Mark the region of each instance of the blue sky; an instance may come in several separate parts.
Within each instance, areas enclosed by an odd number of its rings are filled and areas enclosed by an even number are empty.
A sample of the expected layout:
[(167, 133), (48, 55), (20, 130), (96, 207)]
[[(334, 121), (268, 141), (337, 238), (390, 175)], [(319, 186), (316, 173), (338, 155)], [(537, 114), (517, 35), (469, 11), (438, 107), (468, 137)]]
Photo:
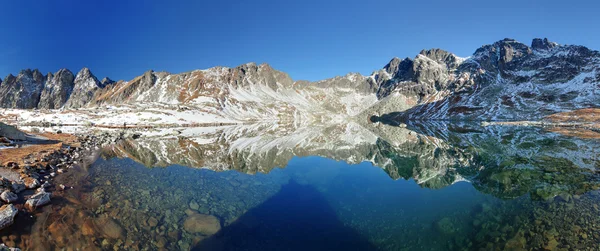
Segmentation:
[(480, 46), (508, 37), (530, 44), (533, 37), (545, 37), (562, 44), (579, 44), (600, 50), (598, 1), (402, 1), (324, 1), (260, 1), (152, 1), (84, 1), (58, 0), (54, 1), (4, 1), (0, 18), (0, 75), (15, 74), (25, 68), (37, 68), (44, 72), (54, 72), (63, 67), (76, 72), (83, 67), (89, 67), (98, 78), (108, 77), (128, 80), (150, 69), (175, 73), (221, 65), (232, 67), (248, 62), (267, 63), (297, 79), (317, 80), (353, 72), (368, 74), (382, 67), (393, 57), (413, 57), (423, 48), (441, 48), (462, 56), (469, 56)]

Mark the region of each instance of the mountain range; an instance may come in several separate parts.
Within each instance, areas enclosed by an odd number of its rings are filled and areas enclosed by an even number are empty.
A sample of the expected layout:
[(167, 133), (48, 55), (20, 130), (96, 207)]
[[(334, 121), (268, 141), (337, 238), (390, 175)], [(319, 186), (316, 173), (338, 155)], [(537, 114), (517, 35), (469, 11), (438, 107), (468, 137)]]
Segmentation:
[(299, 119), (328, 120), (332, 117), (353, 117), (375, 121), (382, 119), (398, 121), (409, 120), (535, 120), (554, 113), (596, 107), (600, 100), (600, 95), (596, 95), (600, 79), (600, 53), (582, 46), (564, 45), (536, 38), (529, 46), (512, 39), (505, 39), (480, 47), (470, 57), (462, 58), (441, 49), (422, 50), (415, 58), (394, 58), (381, 69), (368, 76), (354, 73), (314, 82), (293, 80), (289, 75), (264, 64), (247, 63), (234, 68), (218, 67), (175, 74), (149, 71), (129, 81), (114, 81), (108, 78), (98, 80), (87, 67), (74, 74), (67, 69), (44, 75), (38, 70), (22, 70), (17, 76), (9, 75), (0, 82), (0, 107), (19, 109), (74, 109), (121, 105), (168, 106), (175, 108), (197, 109), (240, 121), (268, 120), (273, 119), (294, 121)]

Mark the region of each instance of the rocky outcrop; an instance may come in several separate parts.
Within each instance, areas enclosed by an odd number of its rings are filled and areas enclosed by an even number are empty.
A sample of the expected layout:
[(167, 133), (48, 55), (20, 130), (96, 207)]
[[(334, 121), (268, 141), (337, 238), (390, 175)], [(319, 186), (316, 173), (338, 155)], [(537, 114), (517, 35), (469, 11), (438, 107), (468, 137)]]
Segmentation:
[(0, 86), (0, 106), (6, 108), (10, 108), (31, 109), (36, 107), (40, 99), (40, 96), (45, 83), (46, 79), (37, 69), (35, 70), (26, 69), (20, 72), (16, 77), (12, 75), (8, 75), (4, 80)]
[(45, 86), (41, 94), (39, 102), (37, 106), (38, 108), (53, 109), (58, 109), (62, 107), (67, 101), (70, 97), (74, 87), (74, 82), (75, 78), (72, 72), (67, 69), (62, 69), (54, 74), (50, 73), (48, 74)]
[(26, 134), (13, 126), (5, 124), (0, 122), (0, 137), (4, 137), (13, 140), (25, 140), (28, 138)]
[(546, 38), (542, 39), (540, 38), (536, 38), (534, 39), (533, 40), (531, 46), (532, 49), (537, 50), (550, 50), (558, 46), (558, 44), (553, 42), (551, 42)]

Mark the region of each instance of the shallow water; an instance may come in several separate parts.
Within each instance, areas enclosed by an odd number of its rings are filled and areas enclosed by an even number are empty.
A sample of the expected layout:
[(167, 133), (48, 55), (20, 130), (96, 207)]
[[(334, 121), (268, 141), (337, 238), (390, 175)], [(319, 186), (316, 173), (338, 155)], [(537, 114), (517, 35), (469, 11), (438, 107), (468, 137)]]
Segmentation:
[(127, 141), (106, 148), (99, 159), (90, 168), (70, 171), (62, 178), (75, 187), (55, 197), (52, 204), (36, 214), (33, 227), (17, 231), (23, 234), (16, 244), (32, 249), (48, 250), (54, 248), (132, 250), (494, 250), (597, 250), (600, 239), (600, 196), (597, 169), (600, 143), (596, 140), (567, 137), (538, 128), (500, 127), (482, 127), (470, 125), (437, 125), (402, 127), (380, 126), (366, 129), (356, 125), (304, 130), (266, 127), (220, 128), (191, 136)]

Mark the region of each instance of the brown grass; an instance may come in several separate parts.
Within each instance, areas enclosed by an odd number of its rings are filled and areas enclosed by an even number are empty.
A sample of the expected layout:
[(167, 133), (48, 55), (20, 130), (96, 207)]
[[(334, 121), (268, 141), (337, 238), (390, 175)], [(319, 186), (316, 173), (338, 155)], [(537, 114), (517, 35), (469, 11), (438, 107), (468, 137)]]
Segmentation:
[(24, 160), (31, 158), (38, 160), (59, 150), (65, 145), (76, 146), (80, 146), (75, 136), (68, 134), (59, 134), (46, 132), (46, 133), (37, 134), (57, 143), (39, 142), (41, 143), (32, 142), (28, 143), (28, 142), (23, 143), (20, 148), (9, 148), (0, 150), (0, 164), (4, 165), (10, 162), (14, 162), (20, 165), (24, 165)]
[(61, 149), (64, 143), (60, 142), (55, 144), (42, 144), (30, 145), (24, 146), (20, 148), (14, 148), (4, 149), (0, 150), (0, 162), (3, 166), (9, 162), (13, 162), (17, 163), (21, 166), (24, 165), (24, 160), (28, 158), (33, 157), (39, 159), (56, 151)]

